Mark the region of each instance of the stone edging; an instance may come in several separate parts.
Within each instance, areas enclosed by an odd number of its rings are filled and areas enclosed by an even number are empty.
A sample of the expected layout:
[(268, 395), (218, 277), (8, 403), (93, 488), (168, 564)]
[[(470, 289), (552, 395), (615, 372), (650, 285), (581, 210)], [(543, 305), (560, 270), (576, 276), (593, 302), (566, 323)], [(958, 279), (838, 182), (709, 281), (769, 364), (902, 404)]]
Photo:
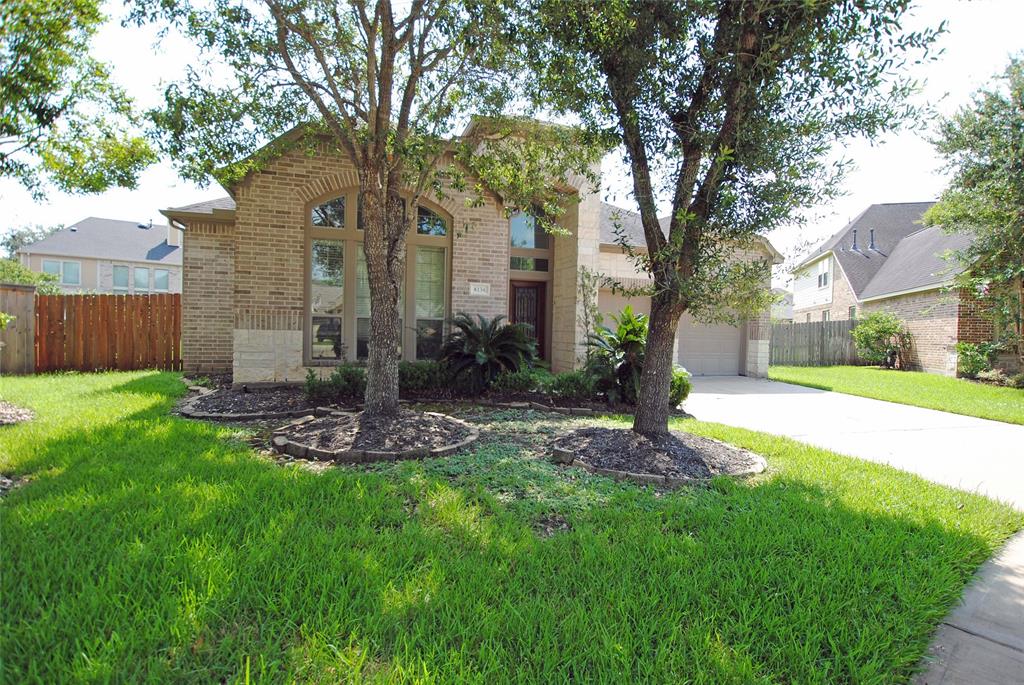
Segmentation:
[(329, 415), (334, 409), (330, 407), (318, 407), (313, 410), (309, 408), (270, 412), (232, 413), (214, 413), (197, 410), (194, 406), (197, 400), (217, 390), (213, 389), (189, 385), (188, 390), (198, 394), (183, 401), (178, 408), (178, 413), (182, 416), (193, 419), (226, 421), (231, 420), (242, 421), (253, 420), (293, 418), (307, 416), (312, 412), (319, 416)]
[[(469, 431), (469, 435), (460, 441), (433, 448), (415, 448), (397, 451), (373, 450), (326, 450), (309, 446), (289, 439), (284, 433), (290, 429), (303, 425), (315, 419), (316, 415), (304, 416), (275, 431), (272, 440), (273, 450), (292, 457), (317, 461), (330, 461), (349, 464), (369, 463), (448, 456), (476, 442), (479, 437), (479, 429), (471, 424), (451, 416), (434, 412), (424, 412), (424, 414), (443, 418), (464, 427)], [(318, 416), (340, 416), (349, 413), (334, 410)]]
[[(708, 482), (711, 478), (673, 477), (655, 474), (637, 473), (595, 467), (577, 458), (573, 450), (552, 446), (552, 461), (556, 464), (579, 467), (595, 475), (610, 477), (618, 481), (629, 481), (642, 485), (653, 485), (671, 488), (677, 488), (682, 486)], [(755, 475), (763, 472), (767, 467), (767, 461), (762, 457), (746, 450), (742, 450), (754, 458), (754, 463), (746, 469), (728, 475), (732, 477)]]

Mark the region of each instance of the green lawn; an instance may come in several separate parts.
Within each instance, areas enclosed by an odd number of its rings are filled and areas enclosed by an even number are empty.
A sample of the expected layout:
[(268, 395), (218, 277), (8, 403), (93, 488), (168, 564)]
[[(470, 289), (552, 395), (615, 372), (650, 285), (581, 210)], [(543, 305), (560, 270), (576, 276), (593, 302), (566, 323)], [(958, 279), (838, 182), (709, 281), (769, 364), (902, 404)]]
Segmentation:
[(753, 449), (769, 458), (770, 473), (752, 482), (715, 481), (711, 487), (664, 494), (549, 465), (539, 447), (565, 420), (553, 415), (492, 412), (478, 451), (454, 458), (321, 473), (279, 466), (250, 449), (244, 431), (169, 417), (167, 411), (182, 388), (174, 374), (126, 373), (0, 379), (0, 395), (38, 412), (35, 422), (0, 429), (0, 470), (31, 479), (0, 501), (2, 682), (477, 682), (893, 683), (907, 680), (940, 619), (955, 602), (973, 570), (1024, 522), (1024, 515), (981, 497), (928, 483), (911, 475), (767, 435), (687, 420), (678, 426)]
[(770, 366), (769, 379), (821, 389), (1011, 423), (1024, 424), (1024, 390), (983, 384), (967, 380), (920, 372), (889, 370), (877, 367), (842, 366), (813, 367)]

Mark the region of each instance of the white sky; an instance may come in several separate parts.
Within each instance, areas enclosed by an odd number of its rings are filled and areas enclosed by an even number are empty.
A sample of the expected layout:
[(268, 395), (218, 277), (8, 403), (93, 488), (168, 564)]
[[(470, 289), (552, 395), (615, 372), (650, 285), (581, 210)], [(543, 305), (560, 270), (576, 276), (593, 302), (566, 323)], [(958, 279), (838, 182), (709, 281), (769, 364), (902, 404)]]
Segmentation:
[[(945, 115), (970, 102), (970, 95), (1005, 67), (1011, 54), (1024, 51), (1024, 0), (919, 0), (918, 7), (908, 21), (908, 28), (934, 26), (945, 19), (948, 31), (937, 44), (944, 52), (937, 61), (915, 68), (912, 75), (927, 82), (920, 96)], [(828, 206), (813, 208), (814, 221), (804, 228), (779, 229), (769, 238), (785, 254), (807, 241), (817, 242), (831, 235), (861, 210), (872, 203), (935, 200), (945, 184), (938, 159), (927, 141), (927, 133), (903, 132), (873, 142), (853, 140), (834, 151), (853, 160), (855, 168), (846, 179), (846, 196)], [(144, 171), (137, 190), (116, 189), (94, 196), (73, 196), (53, 191), (39, 204), (15, 182), (0, 180), (0, 233), (27, 224), (70, 224), (89, 216), (164, 223), (157, 210), (225, 195), (216, 183), (204, 189), (179, 179), (167, 160)], [(195, 50), (176, 35), (159, 40), (154, 29), (122, 28), (113, 18), (96, 36), (93, 55), (111, 65), (114, 78), (145, 109), (159, 104), (164, 85), (179, 78)], [(624, 197), (625, 182), (621, 170), (605, 163), (606, 188), (616, 197)], [(107, 11), (121, 11), (112, 5)]]

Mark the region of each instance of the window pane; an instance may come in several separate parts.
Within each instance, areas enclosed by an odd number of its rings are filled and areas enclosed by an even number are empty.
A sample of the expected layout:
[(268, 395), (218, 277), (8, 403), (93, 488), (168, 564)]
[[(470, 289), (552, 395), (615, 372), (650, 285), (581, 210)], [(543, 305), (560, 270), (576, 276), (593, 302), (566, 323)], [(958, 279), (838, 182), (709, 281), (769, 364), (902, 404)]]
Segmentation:
[(416, 359), (437, 359), (440, 355), (442, 341), (443, 319), (417, 319), (416, 336)]
[(116, 289), (128, 289), (129, 285), (129, 267), (116, 265), (113, 268), (113, 287)]
[(75, 285), (80, 284), (80, 264), (76, 262), (63, 262), (62, 265), (63, 269), (62, 282), (66, 284), (71, 284)]
[(445, 248), (433, 248), (418, 246), (416, 250), (415, 273), (415, 310), (417, 319), (423, 318), (436, 319), (444, 317)]
[(162, 269), (156, 269), (154, 272), (154, 290), (161, 291), (167, 291), (169, 288), (169, 271)]
[(342, 319), (338, 317), (312, 316), (312, 323), (311, 338), (312, 344), (311, 355), (312, 359), (324, 359), (341, 360), (345, 358), (345, 349), (342, 340)]
[(42, 265), (43, 273), (61, 276), (61, 265), (59, 261), (43, 260)]
[(344, 228), (345, 224), (345, 196), (328, 201), (312, 209), (312, 224), (315, 226), (325, 227)]
[(514, 270), (525, 271), (530, 271), (547, 272), (549, 269), (549, 260), (530, 257), (526, 257), (510, 256), (510, 268)]
[(342, 241), (314, 240), (311, 246), (311, 311), (317, 314), (341, 314), (343, 310), (344, 258), (343, 245)]
[(537, 224), (533, 216), (520, 212), (512, 216), (510, 220), (510, 238), (512, 247), (531, 249), (548, 249), (548, 236)]
[(417, 233), (421, 235), (440, 236), (445, 236), (447, 233), (447, 227), (445, 221), (437, 214), (426, 207), (418, 206), (417, 225)]
[(134, 286), (135, 290), (142, 290), (149, 291), (149, 268), (137, 267), (134, 270)]

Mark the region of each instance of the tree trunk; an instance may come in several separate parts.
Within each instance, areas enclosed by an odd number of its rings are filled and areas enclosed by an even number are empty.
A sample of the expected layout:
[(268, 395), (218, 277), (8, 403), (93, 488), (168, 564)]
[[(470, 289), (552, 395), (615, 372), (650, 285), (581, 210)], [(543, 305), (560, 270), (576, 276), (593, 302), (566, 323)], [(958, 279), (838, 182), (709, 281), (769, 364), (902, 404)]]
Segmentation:
[(674, 296), (657, 292), (652, 298), (648, 335), (644, 357), (640, 391), (635, 411), (633, 431), (647, 436), (668, 433), (668, 420), (670, 411), (669, 398), (673, 360), (674, 340), (679, 319), (685, 309), (681, 303), (672, 301)]
[[(375, 416), (397, 416), (399, 405), (398, 366), (400, 358), (401, 333), (399, 305), (406, 256), (405, 229), (401, 200), (396, 187), (369, 187), (363, 183), (362, 205), (364, 226), (364, 247), (370, 291), (370, 329), (364, 413)], [(371, 180), (379, 177), (375, 174), (366, 174)]]

